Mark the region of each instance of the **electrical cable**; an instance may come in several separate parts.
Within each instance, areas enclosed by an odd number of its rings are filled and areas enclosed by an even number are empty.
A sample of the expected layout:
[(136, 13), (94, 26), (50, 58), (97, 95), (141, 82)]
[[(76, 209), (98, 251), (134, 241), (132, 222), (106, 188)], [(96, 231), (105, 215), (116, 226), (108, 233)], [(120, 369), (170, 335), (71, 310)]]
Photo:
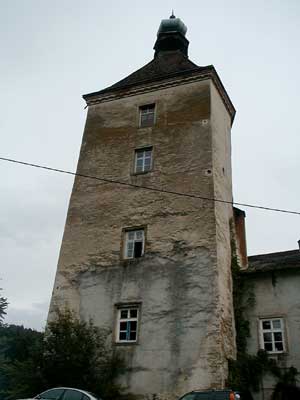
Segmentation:
[(84, 174), (69, 171), (51, 167), (22, 161), (3, 157), (0, 157), (0, 160), (4, 161), (23, 165), (42, 169), (84, 178), (96, 180), (108, 183), (120, 185), (141, 189), (157, 192), (198, 199), (221, 203), (230, 204), (233, 206), (238, 206), (251, 208), (269, 211), (285, 213), (289, 214), (300, 215), (300, 212), (296, 211), (289, 210), (256, 205), (246, 203), (242, 203), (214, 198), (206, 197), (192, 194), (157, 188), (149, 186), (138, 185), (122, 181)]

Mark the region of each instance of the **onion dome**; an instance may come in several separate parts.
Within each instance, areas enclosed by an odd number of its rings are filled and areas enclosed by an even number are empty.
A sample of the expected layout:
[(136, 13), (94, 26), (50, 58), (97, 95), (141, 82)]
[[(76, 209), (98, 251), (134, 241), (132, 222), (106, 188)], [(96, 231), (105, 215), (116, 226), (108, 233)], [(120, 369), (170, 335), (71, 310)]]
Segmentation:
[(172, 11), (172, 14), (169, 19), (163, 19), (160, 24), (157, 35), (157, 39), (155, 45), (154, 44), (155, 56), (157, 56), (161, 52), (171, 51), (178, 50), (187, 56), (189, 43), (185, 36), (187, 31), (186, 25), (182, 22), (180, 18), (176, 18)]

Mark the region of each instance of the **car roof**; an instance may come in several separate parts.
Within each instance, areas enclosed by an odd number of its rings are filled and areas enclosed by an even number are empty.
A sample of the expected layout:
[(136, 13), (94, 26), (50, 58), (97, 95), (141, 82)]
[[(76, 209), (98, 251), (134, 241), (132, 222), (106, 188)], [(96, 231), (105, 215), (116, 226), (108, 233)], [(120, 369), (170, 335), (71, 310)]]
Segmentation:
[(69, 389), (67, 390), (76, 390), (81, 392), (89, 396), (95, 397), (96, 396), (91, 393), (85, 390), (77, 388), (69, 387), (65, 387), (59, 386), (61, 387), (56, 387), (48, 389), (42, 392), (43, 393), (48, 391), (49, 390), (61, 389), (65, 390)]
[(186, 395), (187, 396), (192, 394), (196, 394), (203, 395), (211, 394), (215, 393), (216, 395), (221, 394), (228, 394), (232, 392), (235, 393), (232, 389), (207, 389), (205, 390), (197, 389), (190, 392), (184, 394), (180, 399), (184, 399)]
[(231, 389), (209, 389), (205, 390), (198, 389), (194, 390), (186, 394), (193, 393), (197, 393), (214, 392), (233, 392), (233, 390)]

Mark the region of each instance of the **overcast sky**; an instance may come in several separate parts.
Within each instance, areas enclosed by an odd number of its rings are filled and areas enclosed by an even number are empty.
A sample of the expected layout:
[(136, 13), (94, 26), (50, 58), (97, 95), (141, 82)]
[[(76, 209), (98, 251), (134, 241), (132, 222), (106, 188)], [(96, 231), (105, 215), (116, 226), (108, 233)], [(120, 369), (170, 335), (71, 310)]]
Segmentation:
[[(233, 0), (204, 2), (197, 0), (150, 1), (54, 0), (0, 0), (0, 46), (1, 50), (0, 73), (1, 89), (0, 106), (1, 156), (74, 171), (76, 167), (86, 115), (81, 95), (107, 87), (139, 68), (152, 59), (157, 30), (162, 18), (168, 18), (173, 7), (176, 16), (180, 17), (188, 27), (187, 37), (190, 41), (189, 54), (191, 60), (201, 66), (214, 64), (237, 110), (232, 132), (234, 197), (236, 201), (300, 211), (299, 161), (300, 133), (299, 123), (300, 69), (299, 43), (300, 33), (300, 0), (255, 0), (248, 2)], [(0, 271), (2, 293), (10, 302), (6, 322), (42, 329), (45, 324), (72, 185), (72, 177), (0, 161), (0, 206), (0, 252), (1, 256)], [(300, 216), (246, 209), (247, 217), (247, 238), (249, 255), (297, 248), (297, 241), (300, 237)]]

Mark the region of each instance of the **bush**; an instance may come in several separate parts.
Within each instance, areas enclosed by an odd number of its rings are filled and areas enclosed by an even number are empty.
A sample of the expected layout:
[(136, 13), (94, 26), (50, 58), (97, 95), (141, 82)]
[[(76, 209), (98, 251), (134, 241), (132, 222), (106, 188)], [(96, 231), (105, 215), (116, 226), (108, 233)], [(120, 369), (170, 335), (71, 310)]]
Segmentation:
[(95, 393), (108, 400), (119, 396), (119, 388), (115, 383), (115, 379), (123, 370), (123, 362), (106, 343), (107, 333), (94, 325), (92, 321), (82, 321), (75, 317), (72, 312), (66, 310), (62, 312), (58, 311), (56, 319), (49, 323), (45, 334), (21, 327), (9, 326), (0, 328), (0, 351), (2, 355), (2, 360), (0, 368), (0, 400), (7, 400), (34, 396), (42, 391), (52, 387), (61, 386), (67, 386), (84, 389)]
[(70, 386), (85, 389), (96, 393), (104, 397), (109, 398), (118, 394), (118, 388), (114, 383), (115, 379), (123, 369), (123, 362), (112, 350), (106, 343), (107, 336), (107, 332), (96, 327), (91, 320), (88, 322), (77, 319), (70, 311), (57, 312), (57, 318), (48, 324), (44, 342), (44, 350), (42, 370), (45, 378), (49, 387), (58, 386)]

